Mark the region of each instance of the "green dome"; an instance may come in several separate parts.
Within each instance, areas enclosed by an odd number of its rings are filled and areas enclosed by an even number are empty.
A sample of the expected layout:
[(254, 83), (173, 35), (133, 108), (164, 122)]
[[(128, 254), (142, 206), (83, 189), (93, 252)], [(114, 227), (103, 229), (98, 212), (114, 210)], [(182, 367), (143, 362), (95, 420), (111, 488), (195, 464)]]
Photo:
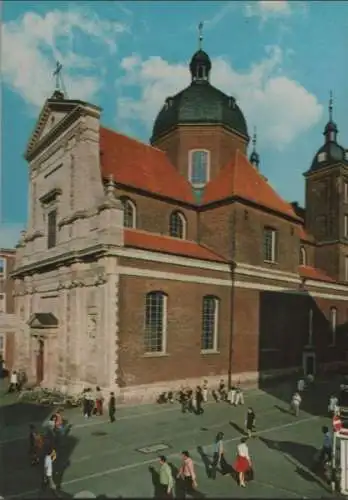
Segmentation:
[(248, 139), (248, 134), (246, 122), (242, 112), (236, 103), (235, 99), (227, 95), (210, 84), (209, 80), (209, 76), (211, 68), (211, 62), (209, 57), (204, 51), (200, 50), (193, 55), (190, 64), (190, 68), (192, 79), (191, 85), (172, 97), (168, 97), (165, 102), (154, 123), (152, 135), (150, 140), (152, 144), (158, 139), (165, 135), (179, 125), (219, 124), (229, 130), (237, 133)]

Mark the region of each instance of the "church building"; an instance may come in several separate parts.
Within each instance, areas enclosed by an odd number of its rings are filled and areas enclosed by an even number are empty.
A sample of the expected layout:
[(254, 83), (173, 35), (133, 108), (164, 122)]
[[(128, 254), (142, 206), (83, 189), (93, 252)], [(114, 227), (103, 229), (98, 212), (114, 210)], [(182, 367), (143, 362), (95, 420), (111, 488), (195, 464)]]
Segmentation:
[(67, 97), (58, 87), (44, 105), (25, 153), (29, 171), (28, 225), (17, 246), (15, 269), (13, 274), (18, 325), (15, 340), (15, 367), (26, 371), (29, 379), (45, 387), (60, 387), (72, 392), (97, 385), (115, 392), (119, 400), (151, 400), (163, 390), (178, 389), (183, 384), (196, 385), (207, 379), (211, 387), (222, 378), (227, 382), (253, 382), (295, 371), (314, 373), (347, 362), (348, 338), (348, 160), (346, 150), (337, 141), (338, 130), (332, 116), (332, 100), (322, 146), (314, 155), (312, 165), (304, 165), (305, 209), (280, 197), (262, 173), (255, 137), (251, 140), (244, 114), (233, 96), (225, 94), (210, 83), (212, 65), (208, 54), (200, 48), (190, 61), (191, 84), (165, 101), (154, 123), (149, 145), (102, 126), (100, 107)]

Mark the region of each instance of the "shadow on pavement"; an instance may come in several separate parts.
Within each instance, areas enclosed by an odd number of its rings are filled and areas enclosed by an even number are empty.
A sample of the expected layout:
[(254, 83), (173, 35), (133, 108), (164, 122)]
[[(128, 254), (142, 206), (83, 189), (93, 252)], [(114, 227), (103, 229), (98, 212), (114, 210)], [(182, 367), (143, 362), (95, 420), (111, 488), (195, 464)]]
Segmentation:
[(31, 495), (35, 494), (46, 497), (51, 492), (43, 487), (43, 468), (44, 453), (47, 448), (52, 445), (56, 450), (57, 458), (54, 464), (54, 480), (58, 487), (62, 483), (65, 471), (70, 466), (70, 457), (78, 442), (77, 438), (69, 434), (62, 436), (57, 440), (49, 430), (45, 435), (44, 445), (40, 457), (40, 462), (36, 465), (31, 465), (31, 458), (29, 452), (29, 423), (28, 425), (28, 441), (20, 440), (8, 443), (3, 443), (0, 448), (2, 463), (2, 467), (0, 479), (0, 495), (4, 497), (21, 494), (27, 492)]
[[(309, 374), (314, 374), (314, 382), (307, 387), (302, 395), (301, 409), (314, 416), (327, 416), (328, 401), (331, 394), (339, 392), (340, 378), (337, 366), (347, 366), (346, 358), (348, 322), (339, 315), (338, 322), (336, 326), (336, 344), (328, 348), (332, 334), (332, 329), (329, 317), (323, 309), (320, 302), (309, 293), (303, 290), (301, 294), (296, 294), (284, 290), (280, 291), (260, 291), (259, 306), (259, 337), (258, 356), (259, 364), (258, 369), (262, 376), (258, 387), (265, 393), (272, 396), (280, 402), (280, 407), (288, 408), (293, 394), (297, 389), (298, 380)], [(270, 373), (289, 371), (298, 366), (298, 374), (288, 375), (271, 380)], [(309, 322), (311, 312), (312, 334), (309, 334)], [(329, 366), (331, 372), (327, 372)]]
[(294, 471), (306, 481), (311, 482), (324, 487), (325, 478), (319, 477), (313, 470), (315, 462), (315, 455), (317, 454), (318, 450), (312, 446), (300, 443), (287, 441), (278, 441), (259, 436), (259, 440), (265, 444), (270, 449), (278, 452), (283, 455), (284, 458), (296, 467)]
[(18, 401), (11, 404), (1, 406), (1, 427), (7, 427), (16, 426), (28, 423), (41, 423), (52, 413), (53, 407), (44, 405), (30, 403)]

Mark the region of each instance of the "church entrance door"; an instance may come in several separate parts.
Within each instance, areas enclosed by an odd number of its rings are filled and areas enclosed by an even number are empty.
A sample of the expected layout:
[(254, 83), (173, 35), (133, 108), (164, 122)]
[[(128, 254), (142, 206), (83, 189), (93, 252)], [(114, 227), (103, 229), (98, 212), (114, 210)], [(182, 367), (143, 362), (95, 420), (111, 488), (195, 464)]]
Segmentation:
[(36, 362), (36, 379), (38, 385), (43, 381), (44, 377), (44, 342), (41, 338), (38, 341), (38, 346)]

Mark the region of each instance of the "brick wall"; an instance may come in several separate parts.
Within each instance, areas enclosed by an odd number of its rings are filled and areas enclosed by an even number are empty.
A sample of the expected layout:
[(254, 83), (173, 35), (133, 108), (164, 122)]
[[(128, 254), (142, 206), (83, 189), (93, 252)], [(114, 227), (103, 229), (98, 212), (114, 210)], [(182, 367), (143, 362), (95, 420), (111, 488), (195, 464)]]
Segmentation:
[[(299, 294), (287, 291), (273, 291), (226, 287), (156, 279), (121, 276), (120, 321), (119, 381), (123, 387), (165, 381), (223, 375), (228, 375), (231, 349), (231, 371), (234, 375), (302, 367), (302, 356), (309, 339), (309, 309), (313, 310), (313, 347), (318, 364), (344, 360), (347, 348), (348, 324), (348, 305), (339, 300), (318, 298), (308, 293)], [(144, 330), (145, 296), (149, 291), (162, 290), (168, 297), (167, 356), (145, 356), (143, 340)], [(219, 334), (219, 353), (203, 355), (200, 351), (200, 338), (202, 326), (202, 299), (205, 294), (220, 297)], [(337, 341), (335, 346), (331, 346), (330, 321), (330, 307), (337, 307)], [(233, 321), (231, 325), (231, 310)]]
[(120, 198), (125, 197), (130, 199), (136, 206), (136, 225), (137, 229), (165, 235), (169, 235), (169, 227), (170, 215), (174, 210), (178, 210), (185, 216), (187, 231), (187, 239), (192, 240), (197, 240), (197, 212), (193, 209), (179, 206), (173, 202), (165, 201), (147, 195), (143, 195), (134, 191), (117, 188), (117, 196)]
[[(154, 383), (152, 382), (227, 374), (229, 359), (230, 311), (230, 289), (226, 287), (177, 282), (144, 278), (122, 276), (120, 283), (120, 311), (119, 380), (122, 386)], [(165, 292), (168, 296), (167, 356), (144, 356), (144, 329), (145, 297), (147, 293), (157, 290)], [(217, 296), (220, 300), (218, 354), (201, 354), (200, 348), (202, 325), (202, 303), (203, 297), (208, 294)]]
[(246, 141), (237, 135), (227, 131), (220, 126), (192, 126), (187, 127), (183, 126), (178, 127), (164, 138), (159, 140), (153, 145), (165, 151), (173, 164), (184, 177), (188, 179), (188, 173), (189, 151), (195, 149), (205, 149), (210, 151), (211, 172), (209, 177), (212, 179), (216, 177), (219, 172), (233, 157), (237, 149), (245, 154), (247, 146)]
[[(299, 226), (280, 217), (261, 211), (240, 203), (234, 203), (233, 205), (229, 204), (217, 206), (203, 211), (199, 216), (199, 241), (209, 246), (227, 258), (257, 266), (262, 266), (277, 270), (298, 273), (300, 243), (299, 234)], [(265, 226), (271, 227), (277, 230), (277, 261), (273, 264), (264, 262), (263, 234)]]

